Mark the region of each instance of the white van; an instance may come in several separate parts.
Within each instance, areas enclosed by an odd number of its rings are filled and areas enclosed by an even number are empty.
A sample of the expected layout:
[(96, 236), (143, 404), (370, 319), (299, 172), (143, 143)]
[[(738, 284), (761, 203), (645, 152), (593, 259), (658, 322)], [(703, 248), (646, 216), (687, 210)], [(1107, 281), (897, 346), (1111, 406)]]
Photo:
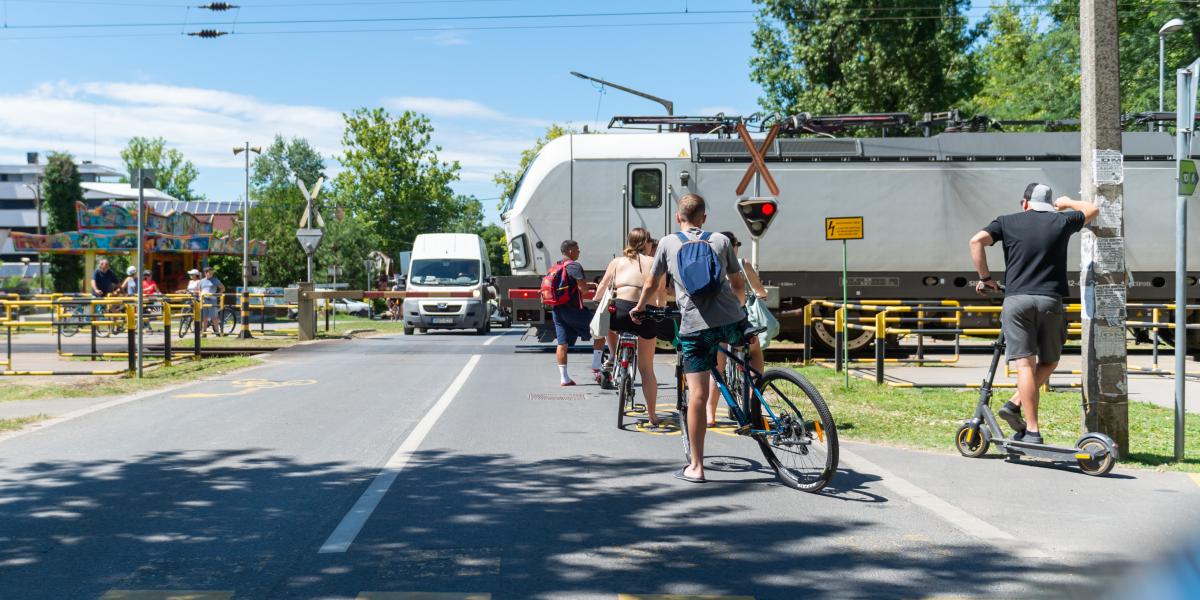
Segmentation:
[(484, 240), (476, 234), (434, 233), (418, 235), (414, 242), (410, 260), (406, 268), (406, 297), (403, 303), (404, 332), (409, 335), (423, 330), (436, 329), (475, 329), (478, 334), (487, 334), (490, 330), (488, 303), (492, 275)]

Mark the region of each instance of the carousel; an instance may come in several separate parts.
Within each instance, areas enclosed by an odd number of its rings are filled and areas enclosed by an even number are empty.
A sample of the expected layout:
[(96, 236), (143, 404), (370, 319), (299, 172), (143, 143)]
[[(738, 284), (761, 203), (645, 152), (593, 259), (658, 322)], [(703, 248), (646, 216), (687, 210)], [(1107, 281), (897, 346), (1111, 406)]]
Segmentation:
[[(177, 211), (161, 214), (147, 206), (144, 218), (144, 263), (140, 270), (149, 269), (162, 290), (177, 290), (186, 287), (187, 271), (194, 268), (201, 269), (207, 265), (209, 255), (243, 256), (242, 240), (234, 231), (214, 232), (212, 222), (206, 222), (190, 213)], [(76, 202), (77, 231), (40, 235), (18, 232), (10, 233), (14, 249), (44, 253), (82, 255), (85, 260), (85, 274), (93, 273), (98, 256), (113, 255), (127, 255), (136, 261), (137, 238), (137, 213), (119, 203), (109, 202), (91, 209), (81, 202)], [(247, 250), (251, 258), (264, 256), (267, 251), (266, 242), (250, 240)]]

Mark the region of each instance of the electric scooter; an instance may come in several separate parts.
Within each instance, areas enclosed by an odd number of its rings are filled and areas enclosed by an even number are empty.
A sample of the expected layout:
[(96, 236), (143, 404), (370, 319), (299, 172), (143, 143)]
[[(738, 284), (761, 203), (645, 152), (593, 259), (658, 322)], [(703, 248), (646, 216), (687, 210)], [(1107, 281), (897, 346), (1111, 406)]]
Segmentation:
[(993, 345), (993, 355), (986, 376), (981, 385), (979, 400), (973, 418), (965, 421), (957, 430), (955, 438), (957, 448), (962, 455), (971, 458), (981, 457), (988, 452), (990, 444), (995, 444), (1007, 453), (1010, 460), (1015, 461), (1024, 456), (1042, 459), (1057, 463), (1077, 463), (1084, 474), (1100, 477), (1110, 472), (1116, 463), (1117, 445), (1109, 436), (1098, 432), (1088, 432), (1082, 435), (1073, 447), (1066, 447), (1020, 441), (1006, 438), (990, 406), (992, 395), (992, 384), (1006, 348), (1004, 337), (1002, 332)]

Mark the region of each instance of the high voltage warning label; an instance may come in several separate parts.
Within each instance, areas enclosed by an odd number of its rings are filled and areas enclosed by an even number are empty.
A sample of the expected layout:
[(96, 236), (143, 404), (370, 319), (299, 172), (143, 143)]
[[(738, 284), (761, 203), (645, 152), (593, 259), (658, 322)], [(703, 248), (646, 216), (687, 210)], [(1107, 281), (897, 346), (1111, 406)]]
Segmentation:
[(862, 216), (855, 217), (847, 217), (825, 218), (825, 236), (826, 240), (840, 240), (863, 239), (863, 234), (864, 228)]

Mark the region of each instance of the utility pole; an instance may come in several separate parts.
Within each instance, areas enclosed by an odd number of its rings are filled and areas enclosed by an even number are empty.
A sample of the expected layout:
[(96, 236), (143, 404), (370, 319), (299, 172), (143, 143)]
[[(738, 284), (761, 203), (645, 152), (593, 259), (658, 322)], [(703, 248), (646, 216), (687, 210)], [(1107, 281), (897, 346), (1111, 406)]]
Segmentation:
[(1083, 388), (1084, 430), (1106, 433), (1116, 442), (1122, 458), (1129, 452), (1125, 311), (1127, 287), (1123, 230), (1123, 169), (1120, 108), (1117, 0), (1080, 0), (1081, 81), (1081, 180), (1082, 200), (1098, 205), (1101, 215), (1081, 233), (1081, 271)]

